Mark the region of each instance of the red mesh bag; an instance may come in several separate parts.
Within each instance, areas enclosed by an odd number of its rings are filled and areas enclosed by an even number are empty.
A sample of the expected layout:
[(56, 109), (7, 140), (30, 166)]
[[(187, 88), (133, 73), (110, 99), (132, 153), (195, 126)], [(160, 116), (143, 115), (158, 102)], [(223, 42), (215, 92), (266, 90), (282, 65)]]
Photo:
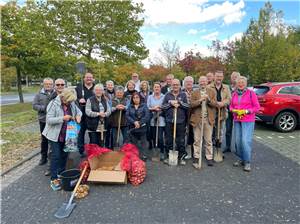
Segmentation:
[(104, 153), (106, 153), (111, 151), (113, 151), (107, 148), (103, 148), (99, 146), (96, 144), (85, 144), (84, 146), (86, 154), (87, 152), (88, 159), (90, 159), (94, 157), (94, 156), (98, 156)]

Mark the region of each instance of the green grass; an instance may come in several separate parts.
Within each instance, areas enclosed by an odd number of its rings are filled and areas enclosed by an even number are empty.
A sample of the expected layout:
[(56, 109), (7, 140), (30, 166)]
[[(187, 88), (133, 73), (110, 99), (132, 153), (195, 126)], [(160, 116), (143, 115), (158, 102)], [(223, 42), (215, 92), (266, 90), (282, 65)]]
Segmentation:
[[(40, 89), (41, 87), (39, 85), (36, 85), (32, 86), (28, 86), (30, 87), (22, 86), (22, 92), (25, 93), (37, 93)], [(3, 91), (3, 89), (1, 89), (1, 95), (11, 95), (18, 94), (17, 87), (12, 87), (10, 91), (6, 92), (8, 91)]]

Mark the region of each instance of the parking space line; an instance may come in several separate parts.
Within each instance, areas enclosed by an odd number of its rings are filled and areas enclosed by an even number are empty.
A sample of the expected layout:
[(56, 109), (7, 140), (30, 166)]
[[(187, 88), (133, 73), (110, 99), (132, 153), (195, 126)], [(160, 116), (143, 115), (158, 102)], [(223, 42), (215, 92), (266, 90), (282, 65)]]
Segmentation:
[(291, 138), (296, 138), (293, 136), (288, 136)]
[(272, 139), (272, 137), (271, 136), (267, 136), (267, 138)]
[(261, 139), (261, 137), (257, 136), (256, 137), (256, 138)]
[(279, 136), (277, 137), (279, 138), (283, 138), (285, 137)]

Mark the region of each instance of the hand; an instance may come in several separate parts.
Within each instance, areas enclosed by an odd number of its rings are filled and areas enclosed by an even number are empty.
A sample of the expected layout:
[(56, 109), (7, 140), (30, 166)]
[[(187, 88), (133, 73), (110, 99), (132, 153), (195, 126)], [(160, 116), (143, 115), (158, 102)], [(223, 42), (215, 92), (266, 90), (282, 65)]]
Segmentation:
[(124, 110), (125, 108), (125, 106), (121, 104), (119, 104), (115, 107), (119, 110)]
[(176, 100), (170, 100), (171, 105), (174, 106), (176, 105), (174, 104), (178, 104), (178, 101)]
[(175, 106), (173, 107), (177, 108), (181, 105), (178, 103), (177, 103), (173, 105)]
[(76, 122), (79, 123), (81, 122), (81, 116), (77, 115), (75, 118)]
[(63, 118), (64, 121), (68, 121), (72, 119), (72, 116), (70, 115), (65, 115)]
[(100, 112), (97, 114), (101, 117), (105, 117), (105, 113), (104, 112)]
[(206, 94), (205, 94), (201, 96), (201, 101), (204, 101), (208, 99), (208, 95)]
[(82, 97), (79, 101), (79, 103), (84, 104), (86, 103), (86, 100), (83, 98)]
[(224, 107), (225, 106), (223, 102), (217, 102), (217, 107), (220, 108)]
[(139, 121), (136, 121), (134, 122), (135, 128), (139, 128), (140, 126), (140, 125)]
[(161, 109), (159, 105), (155, 106), (155, 111), (159, 112), (160, 110), (161, 112)]

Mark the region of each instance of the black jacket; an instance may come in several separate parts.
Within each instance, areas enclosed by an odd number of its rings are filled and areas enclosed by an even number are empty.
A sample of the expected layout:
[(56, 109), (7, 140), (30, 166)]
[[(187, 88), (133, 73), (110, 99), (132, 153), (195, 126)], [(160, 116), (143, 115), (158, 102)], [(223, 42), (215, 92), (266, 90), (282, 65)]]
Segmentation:
[(142, 126), (146, 125), (149, 122), (150, 118), (150, 113), (148, 108), (146, 104), (139, 104), (141, 105), (137, 108), (139, 109), (135, 109), (134, 105), (130, 104), (126, 112), (126, 119), (129, 126), (129, 128), (133, 128), (135, 126), (134, 123), (135, 121), (139, 121), (141, 125)]
[[(77, 95), (77, 104), (79, 107), (83, 114), (84, 117), (85, 115), (85, 104), (80, 104), (79, 101), (82, 97), (83, 98), (87, 101), (90, 97), (94, 96), (94, 91), (93, 91), (95, 84), (93, 84), (93, 86), (89, 89), (87, 89), (85, 85), (83, 85), (80, 83), (76, 86), (75, 90)], [(82, 92), (82, 88), (83, 86), (83, 91)]]
[[(92, 131), (96, 131), (100, 118), (99, 116), (95, 117), (92, 117), (86, 116), (86, 120), (87, 128), (88, 129)], [(93, 96), (90, 98), (89, 99), (91, 103), (91, 108), (93, 112), (100, 112), (99, 102), (97, 98), (94, 96)], [(107, 110), (107, 103), (105, 99), (103, 98), (102, 97), (101, 102), (104, 108), (104, 112), (108, 111)], [(107, 127), (107, 118), (104, 118), (104, 123)]]

